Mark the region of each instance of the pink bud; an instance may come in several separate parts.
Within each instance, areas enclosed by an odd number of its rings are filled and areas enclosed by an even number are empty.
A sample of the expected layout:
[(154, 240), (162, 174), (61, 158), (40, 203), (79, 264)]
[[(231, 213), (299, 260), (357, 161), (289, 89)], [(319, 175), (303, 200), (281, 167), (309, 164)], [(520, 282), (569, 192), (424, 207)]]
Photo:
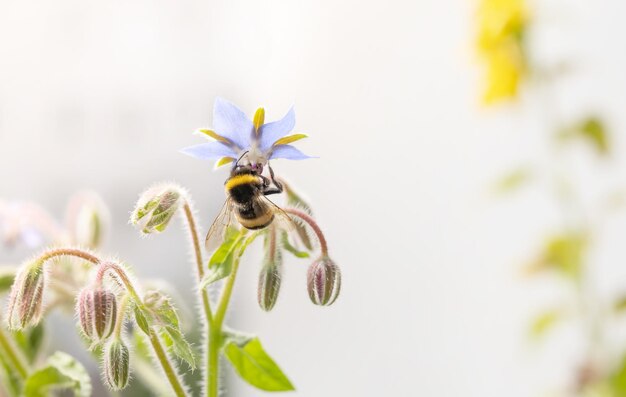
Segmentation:
[(80, 327), (85, 335), (93, 342), (101, 342), (110, 336), (114, 330), (117, 314), (117, 304), (115, 294), (99, 287), (86, 287), (79, 294), (76, 308), (78, 315)]
[(341, 285), (341, 273), (339, 268), (329, 257), (321, 257), (311, 264), (307, 273), (307, 287), (311, 301), (317, 305), (327, 306), (332, 304), (337, 298), (339, 294)]
[(257, 292), (258, 302), (261, 308), (265, 311), (270, 311), (274, 306), (277, 300), (281, 282), (281, 271), (282, 269), (280, 255), (277, 255), (274, 261), (264, 264), (259, 275), (258, 288)]
[(8, 307), (8, 326), (12, 329), (18, 330), (30, 326), (35, 325), (40, 321), (43, 307), (43, 292), (45, 283), (44, 270), (40, 262), (36, 262), (23, 267), (17, 274), (11, 289)]

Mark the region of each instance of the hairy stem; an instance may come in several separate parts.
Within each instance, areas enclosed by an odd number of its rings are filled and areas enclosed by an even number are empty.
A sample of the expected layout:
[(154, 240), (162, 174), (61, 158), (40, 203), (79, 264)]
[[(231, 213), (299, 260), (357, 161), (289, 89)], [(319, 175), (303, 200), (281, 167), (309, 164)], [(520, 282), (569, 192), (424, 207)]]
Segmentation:
[[(219, 332), (214, 332), (215, 328), (213, 325), (213, 314), (211, 308), (211, 304), (207, 289), (203, 287), (200, 291), (204, 312), (206, 331), (206, 365), (204, 379), (207, 384), (207, 396), (218, 396), (218, 358), (217, 353), (219, 349)], [(198, 283), (204, 278), (204, 263), (196, 223), (190, 203), (186, 200), (183, 206), (194, 250), (196, 263), (197, 277)]]
[[(207, 397), (218, 397), (219, 391), (219, 350), (221, 343), (223, 324), (232, 293), (238, 270), (240, 259), (247, 245), (246, 242), (243, 247), (237, 252), (233, 262), (232, 270), (226, 281), (221, 294), (209, 332), (208, 345), (208, 360), (209, 366), (208, 370)], [(238, 238), (243, 239), (248, 229), (242, 229)], [(248, 238), (254, 240), (256, 234)]]
[(208, 334), (208, 349), (207, 353), (208, 359), (206, 392), (208, 397), (218, 397), (219, 391), (219, 351), (221, 335), (221, 327), (217, 327), (212, 324)]
[(321, 252), (323, 256), (328, 256), (328, 248), (326, 240), (320, 228), (315, 220), (311, 216), (304, 212), (294, 208), (285, 208), (284, 211), (288, 213), (296, 216), (304, 221), (312, 228), (316, 235), (319, 241), (320, 245)]
[(124, 294), (121, 300), (118, 308), (116, 321), (114, 331), (114, 336), (119, 339), (121, 336), (122, 331), (127, 308), (129, 303), (130, 303), (130, 299), (129, 294)]
[(0, 346), (1, 350), (5, 352), (5, 355), (7, 359), (15, 369), (21, 378), (24, 379), (28, 376), (28, 365), (25, 359), (21, 354), (15, 347), (2, 327), (0, 327)]
[[(185, 201), (184, 207), (185, 215), (191, 236), (194, 248), (198, 279), (198, 280), (202, 280), (204, 276), (204, 264), (202, 256), (202, 251), (199, 240), (196, 224), (190, 204)], [(212, 321), (212, 313), (208, 293), (206, 289), (202, 289), (201, 291), (204, 310), (207, 324)]]
[(94, 255), (84, 250), (72, 248), (60, 248), (56, 249), (52, 249), (43, 253), (38, 259), (42, 263), (47, 261), (55, 257), (66, 256), (71, 256), (80, 258), (97, 265), (100, 263), (100, 259)]
[(160, 339), (154, 330), (151, 327), (148, 336), (150, 341), (156, 355), (157, 359), (160, 363), (164, 371), (166, 376), (172, 387), (176, 396), (179, 397), (186, 397), (187, 394), (179, 378), (179, 376), (169, 359)]

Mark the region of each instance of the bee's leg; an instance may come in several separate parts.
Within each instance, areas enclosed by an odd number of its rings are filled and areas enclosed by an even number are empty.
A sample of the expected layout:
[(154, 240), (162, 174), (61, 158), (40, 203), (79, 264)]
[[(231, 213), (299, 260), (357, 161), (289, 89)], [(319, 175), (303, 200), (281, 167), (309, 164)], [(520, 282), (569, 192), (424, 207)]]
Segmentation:
[(269, 168), (271, 182), (276, 186), (274, 187), (270, 187), (269, 182), (269, 181), (266, 177), (262, 177), (267, 182), (263, 192), (264, 195), (278, 194), (283, 192), (283, 188), (282, 184), (275, 179), (273, 171), (271, 167), (268, 162), (268, 170)]
[(279, 191), (282, 192), (283, 190), (283, 185), (278, 181), (275, 178), (273, 170), (268, 161), (268, 167), (270, 174), (271, 180)]

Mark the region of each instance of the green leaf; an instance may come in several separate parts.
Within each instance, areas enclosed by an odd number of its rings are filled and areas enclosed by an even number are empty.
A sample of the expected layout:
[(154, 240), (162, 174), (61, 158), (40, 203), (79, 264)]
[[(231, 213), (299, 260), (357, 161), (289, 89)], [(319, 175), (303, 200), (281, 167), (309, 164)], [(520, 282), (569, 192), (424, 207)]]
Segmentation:
[(554, 270), (564, 276), (569, 277), (575, 280), (580, 277), (587, 245), (587, 239), (582, 233), (571, 232), (554, 236), (547, 241), (542, 252), (536, 260), (528, 266), (527, 271), (530, 274), (536, 273), (547, 270)]
[(3, 395), (3, 392), (6, 391), (13, 396), (17, 396), (20, 394), (21, 386), (21, 380), (19, 374), (11, 364), (7, 362), (5, 356), (0, 351), (0, 395)]
[(210, 284), (229, 276), (231, 272), (234, 258), (234, 254), (243, 240), (243, 233), (241, 233), (235, 228), (230, 227), (225, 234), (225, 239), (221, 246), (216, 250), (209, 261), (208, 267), (208, 271), (200, 282), (200, 289), (203, 289)]
[(610, 144), (605, 126), (602, 120), (596, 116), (590, 116), (566, 128), (559, 133), (558, 137), (562, 141), (569, 141), (573, 139), (583, 139), (593, 146), (599, 154), (604, 155), (608, 154), (610, 150)]
[(149, 334), (150, 332), (148, 319), (144, 310), (135, 304), (133, 309), (135, 316), (136, 322), (139, 327), (145, 334)]
[(44, 339), (44, 327), (43, 323), (39, 323), (37, 326), (19, 331), (13, 333), (15, 340), (30, 362), (34, 362), (40, 352)]
[(281, 238), (282, 247), (287, 251), (289, 252), (298, 258), (307, 258), (310, 256), (308, 252), (304, 251), (301, 251), (296, 248), (289, 242), (288, 235), (287, 233), (283, 232)]
[(563, 313), (559, 310), (550, 310), (542, 313), (533, 320), (531, 325), (530, 332), (531, 336), (538, 338), (545, 335), (549, 331), (562, 319)]
[(196, 369), (195, 359), (192, 348), (185, 338), (180, 329), (170, 326), (162, 327), (162, 336), (166, 342), (167, 345), (176, 356), (187, 363), (192, 369)]
[(499, 194), (509, 193), (521, 187), (530, 181), (532, 175), (529, 169), (525, 167), (521, 167), (510, 172), (506, 174), (496, 181), (494, 188), (495, 192)]
[(222, 341), (222, 346), (227, 344), (231, 342), (234, 343), (240, 347), (243, 347), (253, 339), (257, 337), (254, 335), (238, 331), (224, 327), (222, 334), (221, 343)]
[(24, 387), (24, 395), (28, 397), (45, 397), (49, 395), (51, 389), (71, 389), (76, 397), (87, 397), (91, 396), (92, 388), (90, 377), (84, 367), (72, 357), (65, 353), (61, 352), (56, 352), (47, 359), (45, 366), (32, 373), (26, 380)]
[(16, 273), (16, 269), (12, 267), (4, 266), (0, 268), (0, 294), (9, 291), (13, 283)]
[(224, 354), (241, 378), (250, 384), (262, 390), (269, 391), (286, 391), (295, 390), (288, 378), (271, 358), (264, 350), (258, 338), (255, 337), (242, 346), (239, 345), (233, 341), (226, 343), (223, 350)]
[(169, 325), (179, 328), (179, 318), (175, 308), (170, 297), (161, 291), (155, 290), (149, 290), (144, 297), (144, 304), (147, 310), (149, 310), (156, 317), (157, 321), (163, 325)]
[(233, 250), (238, 242), (239, 240), (239, 231), (233, 227), (229, 227), (226, 231), (224, 241), (218, 249), (214, 253), (210, 259), (209, 263), (209, 267), (218, 265), (224, 262)]

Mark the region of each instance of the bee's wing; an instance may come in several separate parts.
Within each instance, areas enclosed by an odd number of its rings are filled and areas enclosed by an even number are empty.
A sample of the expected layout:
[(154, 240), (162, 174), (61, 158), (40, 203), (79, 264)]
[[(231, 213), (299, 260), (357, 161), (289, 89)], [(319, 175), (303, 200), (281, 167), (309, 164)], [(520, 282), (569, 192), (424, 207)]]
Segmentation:
[(225, 203), (220, 212), (209, 229), (205, 241), (205, 247), (208, 252), (211, 252), (218, 248), (222, 243), (224, 239), (224, 235), (229, 226), (236, 224), (236, 218), (233, 213), (234, 206), (232, 201), (229, 197)]
[(296, 225), (291, 217), (281, 208), (270, 200), (265, 196), (261, 196), (261, 200), (267, 205), (274, 214), (274, 221), (280, 227), (284, 230), (289, 233), (296, 230)]

